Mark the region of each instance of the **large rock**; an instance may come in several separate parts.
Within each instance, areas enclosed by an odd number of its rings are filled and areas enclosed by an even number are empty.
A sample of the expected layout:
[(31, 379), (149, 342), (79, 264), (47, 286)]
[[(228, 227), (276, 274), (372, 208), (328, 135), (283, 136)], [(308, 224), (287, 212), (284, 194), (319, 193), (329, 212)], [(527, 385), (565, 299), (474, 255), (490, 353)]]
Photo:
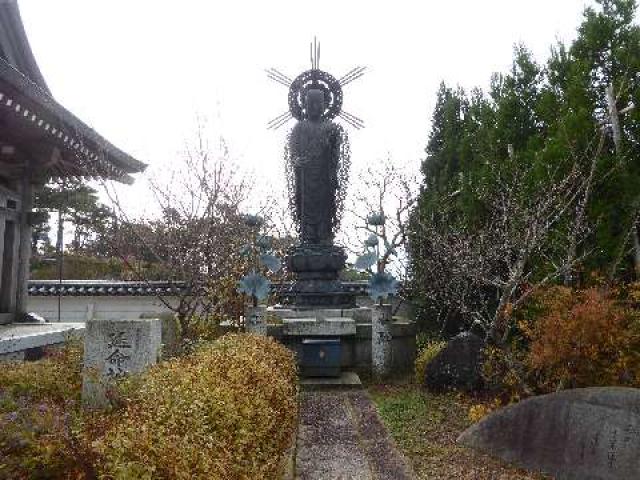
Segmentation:
[(425, 386), (434, 390), (452, 389), (473, 390), (480, 388), (482, 384), (482, 370), (484, 342), (479, 336), (469, 332), (464, 332), (451, 339), (447, 344), (426, 366), (424, 382)]
[(459, 443), (488, 453), (531, 470), (538, 470), (552, 475), (559, 480), (628, 480), (640, 478), (640, 389), (607, 387), (570, 390), (529, 399), (495, 412), (469, 428), (458, 439)]

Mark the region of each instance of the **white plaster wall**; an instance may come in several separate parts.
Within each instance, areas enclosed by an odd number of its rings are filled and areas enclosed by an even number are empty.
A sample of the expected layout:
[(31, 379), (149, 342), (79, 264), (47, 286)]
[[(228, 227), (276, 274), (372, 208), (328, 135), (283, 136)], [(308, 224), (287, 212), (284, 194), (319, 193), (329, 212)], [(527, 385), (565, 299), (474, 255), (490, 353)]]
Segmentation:
[[(60, 322), (84, 322), (90, 320), (123, 320), (138, 319), (143, 314), (163, 314), (171, 311), (156, 297), (146, 296), (84, 296), (80, 297), (65, 296), (61, 298), (61, 309)], [(40, 315), (51, 322), (58, 322), (58, 297), (44, 296), (30, 296), (28, 302), (28, 311)], [(164, 297), (165, 301), (175, 305), (176, 297)]]

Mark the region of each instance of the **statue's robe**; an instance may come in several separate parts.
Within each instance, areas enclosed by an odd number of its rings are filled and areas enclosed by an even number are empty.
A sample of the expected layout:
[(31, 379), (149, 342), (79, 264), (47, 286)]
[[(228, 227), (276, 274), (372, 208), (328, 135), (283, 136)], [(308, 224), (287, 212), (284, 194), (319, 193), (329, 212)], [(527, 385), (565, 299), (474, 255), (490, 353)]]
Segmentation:
[(289, 168), (293, 183), (292, 201), (302, 243), (309, 245), (332, 245), (334, 227), (337, 223), (337, 194), (339, 186), (338, 173), (344, 132), (338, 124), (326, 120), (317, 122), (305, 120), (298, 123), (292, 130), (289, 141)]

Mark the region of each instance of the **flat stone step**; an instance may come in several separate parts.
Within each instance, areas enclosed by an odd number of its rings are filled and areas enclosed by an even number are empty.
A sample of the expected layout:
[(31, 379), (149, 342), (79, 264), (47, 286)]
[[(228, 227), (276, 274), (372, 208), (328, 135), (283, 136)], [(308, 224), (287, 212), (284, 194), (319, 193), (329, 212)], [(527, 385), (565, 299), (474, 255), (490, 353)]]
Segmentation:
[(348, 371), (342, 373), (340, 377), (312, 377), (302, 378), (300, 382), (302, 389), (306, 391), (321, 390), (337, 390), (360, 389), (362, 388), (362, 383), (357, 373)]

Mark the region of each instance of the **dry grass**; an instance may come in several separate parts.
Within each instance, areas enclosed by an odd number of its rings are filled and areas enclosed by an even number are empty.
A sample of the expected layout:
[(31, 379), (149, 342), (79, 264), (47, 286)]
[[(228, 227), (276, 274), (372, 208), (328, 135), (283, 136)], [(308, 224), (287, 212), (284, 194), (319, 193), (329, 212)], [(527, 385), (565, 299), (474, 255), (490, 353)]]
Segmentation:
[(461, 394), (456, 393), (436, 394), (424, 391), (415, 386), (372, 386), (369, 390), (381, 416), (400, 448), (409, 459), (419, 479), (442, 480), (446, 479), (467, 480), (537, 480), (548, 478), (519, 469), (487, 456), (457, 445), (455, 441), (459, 434), (471, 424), (468, 415), (469, 408), (479, 402)]

